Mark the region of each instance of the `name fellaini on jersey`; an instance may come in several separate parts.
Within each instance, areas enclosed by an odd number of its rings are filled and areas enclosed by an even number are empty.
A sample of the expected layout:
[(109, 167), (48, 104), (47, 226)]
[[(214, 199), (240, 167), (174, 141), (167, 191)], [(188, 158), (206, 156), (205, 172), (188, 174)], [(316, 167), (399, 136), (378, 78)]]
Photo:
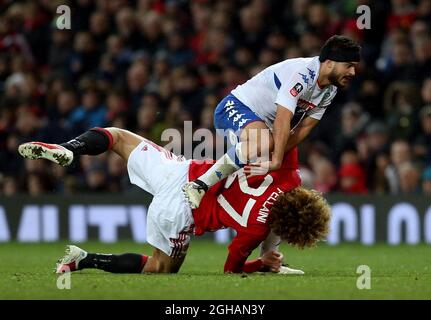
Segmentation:
[(272, 192), (263, 203), (261, 207), (258, 212), (258, 214), (256, 218), (256, 222), (259, 222), (265, 224), (270, 211), (270, 209), (275, 202), (278, 198), (278, 197), (284, 193), (278, 186), (276, 190), (277, 191)]

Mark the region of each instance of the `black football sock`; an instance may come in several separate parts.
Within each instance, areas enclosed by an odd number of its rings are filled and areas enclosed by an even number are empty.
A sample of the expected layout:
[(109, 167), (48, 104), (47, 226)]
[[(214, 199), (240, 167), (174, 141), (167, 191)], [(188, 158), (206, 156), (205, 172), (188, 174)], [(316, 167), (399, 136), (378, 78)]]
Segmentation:
[(79, 155), (97, 155), (103, 153), (108, 150), (112, 148), (113, 140), (111, 133), (107, 130), (103, 128), (92, 128), (79, 136), (65, 143), (63, 143), (60, 145), (70, 150), (74, 153), (74, 156)]
[(117, 273), (141, 273), (143, 269), (148, 258), (148, 256), (139, 254), (131, 253), (127, 253), (119, 255), (107, 254), (92, 253), (88, 253), (86, 258), (80, 261), (78, 265), (79, 269), (90, 268), (94, 268), (103, 270), (108, 272)]

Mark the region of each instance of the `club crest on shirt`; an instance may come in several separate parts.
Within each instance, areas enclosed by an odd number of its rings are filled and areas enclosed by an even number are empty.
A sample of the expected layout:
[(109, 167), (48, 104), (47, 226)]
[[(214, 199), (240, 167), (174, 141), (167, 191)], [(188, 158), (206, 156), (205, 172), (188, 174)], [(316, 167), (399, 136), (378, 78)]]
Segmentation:
[(290, 91), (290, 94), (295, 97), (303, 90), (303, 88), (302, 84), (298, 82), (298, 83), (295, 84)]

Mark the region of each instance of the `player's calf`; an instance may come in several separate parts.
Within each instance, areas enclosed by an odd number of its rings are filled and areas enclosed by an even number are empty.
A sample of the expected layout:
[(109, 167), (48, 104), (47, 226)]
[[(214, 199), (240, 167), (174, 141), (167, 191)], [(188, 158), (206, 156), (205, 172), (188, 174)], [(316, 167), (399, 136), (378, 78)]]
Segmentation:
[(67, 142), (60, 144), (64, 147), (73, 152), (74, 155), (98, 155), (107, 151), (112, 148), (114, 141), (113, 136), (109, 130), (102, 128), (92, 128), (79, 136)]
[(70, 165), (75, 157), (81, 155), (97, 155), (103, 153), (112, 148), (114, 139), (109, 130), (101, 128), (94, 128), (87, 131), (81, 135), (67, 142), (60, 144), (52, 144), (41, 142), (30, 142), (19, 145), (18, 152), (25, 158), (30, 159), (46, 159), (63, 166), (67, 166)]
[(75, 271), (89, 268), (98, 269), (113, 273), (141, 273), (148, 259), (148, 256), (134, 253), (127, 253), (119, 255), (111, 254), (89, 253), (78, 247), (73, 245), (68, 245), (66, 248), (66, 252), (65, 256), (58, 260), (56, 271), (56, 273), (62, 273)]

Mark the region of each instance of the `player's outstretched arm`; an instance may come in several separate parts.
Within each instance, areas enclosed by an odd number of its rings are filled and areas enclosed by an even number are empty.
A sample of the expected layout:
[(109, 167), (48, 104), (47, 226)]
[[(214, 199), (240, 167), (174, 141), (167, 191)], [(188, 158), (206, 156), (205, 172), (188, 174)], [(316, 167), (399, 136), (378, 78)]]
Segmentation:
[(283, 256), (280, 252), (274, 251), (268, 251), (262, 256), (256, 259), (246, 261), (247, 257), (243, 256), (240, 254), (232, 253), (230, 252), (226, 261), (224, 271), (226, 273), (241, 273), (239, 272), (251, 273), (261, 271), (265, 271), (278, 272), (282, 264), (283, 260)]
[(237, 235), (229, 246), (229, 253), (224, 268), (224, 273), (238, 273), (242, 272), (251, 273), (259, 271), (269, 270), (275, 272), (277, 272), (281, 266), (283, 257), (282, 254), (274, 250), (269, 251), (265, 253), (259, 258), (248, 261), (247, 260), (252, 251), (258, 247), (262, 240), (247, 234), (237, 234)]

